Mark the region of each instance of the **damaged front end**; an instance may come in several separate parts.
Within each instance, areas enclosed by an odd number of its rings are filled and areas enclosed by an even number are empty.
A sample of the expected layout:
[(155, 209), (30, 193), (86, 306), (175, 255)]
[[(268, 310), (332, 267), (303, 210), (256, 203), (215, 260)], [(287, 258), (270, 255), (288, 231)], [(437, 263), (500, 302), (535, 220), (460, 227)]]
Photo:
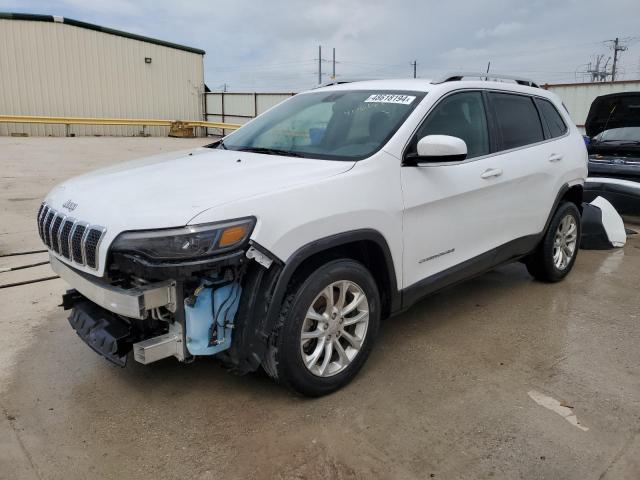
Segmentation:
[(280, 262), (266, 250), (248, 239), (255, 220), (240, 219), (232, 222), (164, 231), (135, 232), (123, 234), (115, 240), (110, 248), (104, 277), (98, 278), (78, 271), (51, 255), (51, 267), (74, 288), (63, 296), (63, 308), (72, 310), (69, 321), (76, 332), (92, 349), (117, 365), (125, 366), (129, 353), (133, 351), (133, 359), (145, 365), (170, 356), (184, 362), (193, 361), (196, 356), (216, 356), (236, 372), (245, 373), (257, 369), (264, 358), (270, 331), (266, 323), (266, 314), (281, 268)]

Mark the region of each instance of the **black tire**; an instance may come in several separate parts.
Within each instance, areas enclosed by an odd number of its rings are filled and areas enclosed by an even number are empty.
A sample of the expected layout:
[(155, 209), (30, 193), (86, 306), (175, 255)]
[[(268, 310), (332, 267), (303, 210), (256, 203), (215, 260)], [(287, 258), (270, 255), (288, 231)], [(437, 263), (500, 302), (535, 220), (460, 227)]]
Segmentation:
[[(527, 258), (525, 262), (528, 271), (536, 280), (547, 282), (557, 282), (565, 278), (571, 270), (577, 257), (580, 243), (581, 231), (581, 217), (580, 212), (575, 204), (568, 202), (562, 202), (557, 209), (542, 240), (534, 252)], [(573, 254), (566, 266), (562, 269), (557, 267), (554, 261), (554, 242), (557, 230), (563, 219), (569, 215), (574, 217), (577, 226), (576, 239), (576, 243)]]
[[(370, 272), (360, 263), (350, 259), (338, 259), (327, 263), (294, 282), (290, 286), (282, 306), (278, 324), (270, 339), (270, 348), (262, 368), (277, 382), (305, 396), (316, 397), (328, 394), (341, 388), (352, 380), (364, 364), (372, 348), (379, 329), (381, 307), (378, 288)], [(367, 297), (369, 316), (369, 321), (361, 347), (357, 354), (345, 368), (334, 375), (326, 377), (317, 376), (306, 367), (303, 360), (300, 343), (303, 324), (308, 310), (321, 291), (333, 283), (344, 280), (355, 283)]]

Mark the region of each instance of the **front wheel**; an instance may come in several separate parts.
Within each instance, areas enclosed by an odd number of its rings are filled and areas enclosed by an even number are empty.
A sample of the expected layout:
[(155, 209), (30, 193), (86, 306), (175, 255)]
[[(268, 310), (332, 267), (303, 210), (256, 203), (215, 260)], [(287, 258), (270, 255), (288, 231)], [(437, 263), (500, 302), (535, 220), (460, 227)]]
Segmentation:
[(377, 286), (370, 272), (361, 263), (348, 259), (330, 261), (313, 272), (302, 282), (291, 286), (282, 307), (279, 323), (271, 339), (269, 352), (263, 366), (269, 375), (289, 388), (308, 396), (321, 396), (336, 390), (348, 383), (358, 372), (368, 357), (378, 330), (380, 319), (380, 300)]
[(557, 209), (541, 242), (534, 253), (526, 261), (526, 265), (529, 272), (536, 279), (548, 282), (556, 282), (562, 280), (571, 270), (575, 262), (579, 248), (581, 231), (581, 215), (575, 204), (564, 201)]

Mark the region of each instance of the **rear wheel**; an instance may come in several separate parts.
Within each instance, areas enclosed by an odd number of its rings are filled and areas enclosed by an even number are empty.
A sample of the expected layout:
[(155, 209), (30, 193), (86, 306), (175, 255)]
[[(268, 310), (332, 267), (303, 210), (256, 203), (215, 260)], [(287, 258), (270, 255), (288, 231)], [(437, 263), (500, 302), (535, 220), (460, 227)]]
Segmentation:
[(534, 253), (527, 259), (526, 264), (529, 273), (538, 280), (549, 282), (556, 282), (562, 280), (571, 270), (576, 259), (579, 247), (581, 231), (581, 219), (580, 212), (574, 203), (564, 202), (557, 209), (541, 242)]
[(377, 286), (370, 273), (361, 263), (348, 259), (341, 259), (327, 263), (316, 270), (300, 283), (291, 286), (282, 308), (278, 326), (271, 339), (270, 350), (263, 366), (267, 373), (282, 384), (306, 396), (320, 396), (336, 390), (348, 383), (358, 372), (368, 357), (378, 330), (380, 318), (380, 301)]

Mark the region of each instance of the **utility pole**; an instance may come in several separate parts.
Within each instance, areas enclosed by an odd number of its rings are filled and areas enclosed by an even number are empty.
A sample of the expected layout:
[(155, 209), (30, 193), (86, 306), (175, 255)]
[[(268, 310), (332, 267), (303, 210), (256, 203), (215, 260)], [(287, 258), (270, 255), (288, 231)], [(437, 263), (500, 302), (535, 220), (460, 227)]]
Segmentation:
[(318, 85), (322, 84), (322, 49), (321, 45), (319, 45), (318, 50)]
[(413, 66), (413, 77), (414, 79), (417, 78), (417, 60), (413, 60), (415, 61), (410, 64)]
[(335, 47), (333, 48), (332, 63), (332, 79), (335, 80), (336, 76), (336, 70), (335, 72), (336, 62)]
[(628, 47), (620, 44), (618, 36), (613, 41), (613, 47), (614, 53), (612, 69), (611, 78), (611, 82), (615, 81), (616, 77), (617, 70), (618, 52), (626, 51)]

